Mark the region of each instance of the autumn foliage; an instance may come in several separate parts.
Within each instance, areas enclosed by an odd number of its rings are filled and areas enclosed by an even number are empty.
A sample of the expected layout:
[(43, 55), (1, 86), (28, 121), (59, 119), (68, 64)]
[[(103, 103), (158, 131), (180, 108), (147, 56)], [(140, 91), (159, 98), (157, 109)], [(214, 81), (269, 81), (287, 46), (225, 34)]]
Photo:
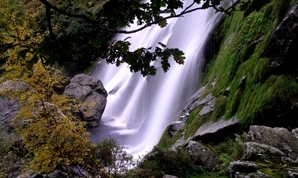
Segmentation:
[[(106, 161), (101, 155), (101, 147), (91, 142), (85, 123), (80, 121), (77, 114), (80, 103), (65, 95), (61, 94), (60, 89), (64, 87), (67, 80), (60, 71), (47, 66), (44, 56), (37, 52), (39, 46), (47, 33), (42, 34), (31, 29), (37, 14), (24, 6), (29, 4), (23, 4), (13, 0), (9, 1), (0, 0), (0, 13), (1, 17), (0, 40), (1, 49), (0, 53), (1, 69), (2, 74), (0, 81), (8, 81), (13, 86), (19, 86), (20, 83), (23, 87), (13, 90), (9, 87), (1, 90), (0, 95), (16, 100), (20, 103), (19, 111), (16, 117), (12, 120), (13, 130), (21, 140), (23, 149), (26, 150), (25, 158), (26, 162), (23, 171), (31, 170), (42, 173), (49, 173), (57, 169), (68, 173), (71, 177), (76, 174), (81, 174), (86, 171), (88, 175), (100, 175), (103, 177), (108, 177), (104, 162)], [(105, 148), (104, 154), (113, 155), (112, 151), (117, 144), (113, 144), (112, 147)], [(13, 145), (8, 145), (1, 149), (5, 152), (0, 155), (2, 160), (9, 152), (7, 148)], [(1, 168), (6, 166), (1, 161), (0, 166)], [(3, 143), (9, 143), (4, 139)]]

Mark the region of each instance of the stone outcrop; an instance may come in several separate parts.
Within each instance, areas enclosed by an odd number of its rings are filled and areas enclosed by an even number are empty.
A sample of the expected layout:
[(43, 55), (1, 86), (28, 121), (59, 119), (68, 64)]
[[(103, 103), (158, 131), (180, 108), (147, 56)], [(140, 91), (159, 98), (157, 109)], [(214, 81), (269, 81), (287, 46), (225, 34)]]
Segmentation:
[(263, 126), (251, 126), (249, 131), (247, 135), (247, 141), (250, 142), (254, 142), (270, 146), (271, 147), (275, 148), (283, 152), (288, 157), (292, 159), (297, 159), (298, 157), (298, 139), (288, 130), (284, 128), (274, 128)]
[(230, 177), (233, 178), (252, 178), (287, 177), (295, 177), (298, 173), (298, 139), (291, 132), (284, 128), (274, 128), (263, 126), (257, 126), (253, 125), (247, 134), (246, 141), (244, 144), (244, 152), (241, 160), (234, 161), (230, 163), (229, 169)]
[(298, 3), (296, 3), (291, 9), (275, 30), (272, 35), (270, 39), (263, 52), (263, 56), (268, 57), (272, 60), (269, 66), (270, 72), (274, 74), (287, 73), (292, 72), (298, 69), (298, 64), (296, 58), (297, 49), (298, 41)]
[[(201, 98), (207, 86), (203, 86), (187, 101), (185, 106), (178, 115), (174, 122), (169, 125), (168, 128), (168, 129), (171, 134), (171, 135), (175, 135), (179, 130), (183, 128), (186, 122), (191, 111), (200, 106), (204, 106), (204, 107), (201, 112), (201, 115), (205, 115), (213, 111), (214, 110), (214, 106), (216, 99), (210, 94), (206, 96), (203, 98)], [(211, 88), (215, 86), (216, 82), (215, 81), (207, 87), (211, 87)]]
[(188, 152), (192, 160), (195, 160), (195, 164), (203, 166), (206, 170), (211, 170), (215, 168), (215, 167), (219, 165), (218, 160), (218, 158), (209, 148), (198, 142), (192, 141), (190, 141), (186, 147), (186, 149)]
[(18, 92), (22, 93), (26, 91), (31, 89), (31, 87), (25, 83), (20, 81), (16, 81), (8, 80), (10, 81), (6, 81), (0, 84), (0, 126), (7, 126), (11, 125), (9, 123), (11, 119), (12, 119), (18, 114), (19, 108), (21, 104), (18, 98), (12, 95), (10, 95), (8, 94), (14, 92)]
[(108, 95), (101, 81), (93, 77), (83, 74), (79, 74), (72, 78), (70, 83), (65, 89), (64, 94), (71, 96), (77, 99), (81, 102), (82, 102), (82, 106), (80, 108), (80, 112), (82, 116), (82, 120), (87, 121), (90, 126), (98, 126), (105, 108), (107, 100), (107, 95)]
[(233, 133), (235, 133), (239, 131), (240, 127), (240, 121), (235, 117), (232, 118), (228, 120), (224, 120), (222, 119), (216, 122), (209, 122), (201, 126), (191, 138), (191, 140), (199, 140), (204, 142), (205, 141), (211, 140), (214, 141), (218, 141), (223, 138)]

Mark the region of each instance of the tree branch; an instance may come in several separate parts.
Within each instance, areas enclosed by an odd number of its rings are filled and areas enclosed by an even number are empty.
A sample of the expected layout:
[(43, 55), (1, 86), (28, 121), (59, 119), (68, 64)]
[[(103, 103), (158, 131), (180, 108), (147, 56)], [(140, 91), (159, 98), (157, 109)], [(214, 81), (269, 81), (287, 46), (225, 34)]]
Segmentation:
[(203, 6), (192, 9), (189, 9), (196, 3), (195, 1), (192, 3), (187, 7), (180, 13), (175, 15), (171, 15), (157, 20), (151, 22), (141, 27), (134, 30), (126, 31), (128, 30), (120, 30), (108, 29), (104, 27), (100, 26), (101, 29), (113, 33), (119, 33), (128, 34), (135, 33), (144, 29), (150, 26), (157, 24), (162, 21), (168, 19), (180, 17), (186, 14), (199, 10), (207, 9), (212, 7), (213, 8), (218, 12), (223, 12), (226, 14), (230, 15), (230, 14), (232, 10), (236, 10), (235, 7), (236, 6), (239, 4), (245, 4), (245, 2), (241, 0), (237, 0), (236, 2), (233, 1), (232, 5), (231, 5), (225, 9), (221, 7), (219, 8), (215, 5), (217, 5), (213, 0), (210, 2), (212, 3), (207, 6)]
[(52, 39), (56, 42), (57, 40), (55, 35), (53, 31), (51, 20), (51, 8), (47, 6), (46, 5), (46, 10), (47, 24), (50, 35)]
[(195, 3), (196, 2), (194, 2), (190, 5), (184, 10), (180, 13), (175, 15), (172, 15), (159, 19), (146, 24), (146, 25), (143, 26), (134, 30), (127, 31), (125, 30), (116, 30), (104, 28), (105, 27), (100, 27), (101, 29), (114, 33), (118, 33), (129, 34), (137, 32), (142, 30), (150, 26), (157, 24), (162, 21), (165, 20), (169, 19), (174, 18), (180, 17), (186, 14), (190, 13), (194, 11), (205, 9), (213, 6), (211, 6), (211, 5), (207, 7), (200, 7), (189, 10)]
[[(80, 18), (84, 19), (88, 21), (91, 21), (86, 15), (82, 14), (75, 14), (69, 13), (65, 11), (66, 9), (63, 10), (53, 5), (46, 0), (38, 0), (42, 3), (48, 8), (52, 9), (61, 14), (69, 16), (69, 17)], [(71, 5), (70, 3), (69, 5)]]

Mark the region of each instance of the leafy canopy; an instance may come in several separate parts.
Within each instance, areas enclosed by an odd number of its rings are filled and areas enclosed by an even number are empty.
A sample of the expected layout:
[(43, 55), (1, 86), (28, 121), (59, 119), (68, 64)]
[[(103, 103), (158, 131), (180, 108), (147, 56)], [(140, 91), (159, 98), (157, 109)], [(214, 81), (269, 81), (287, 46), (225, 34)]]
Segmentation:
[[(151, 63), (160, 59), (163, 70), (166, 71), (170, 68), (169, 61), (172, 57), (178, 64), (183, 64), (185, 58), (183, 52), (175, 48), (168, 48), (160, 42), (158, 47), (154, 48), (147, 48), (141, 47), (133, 51), (130, 50), (130, 42), (127, 40), (111, 41), (112, 37), (117, 33), (123, 33), (130, 34), (144, 29), (152, 25), (159, 25), (161, 28), (167, 26), (167, 20), (171, 18), (176, 18), (192, 12), (196, 10), (205, 9), (211, 7), (219, 11), (229, 13), (239, 4), (244, 3), (244, 0), (237, 1), (227, 8), (223, 8), (220, 4), (221, 0), (194, 0), (189, 6), (184, 8), (181, 12), (177, 13), (177, 10), (183, 8), (183, 0), (153, 0), (149, 1), (129, 0), (102, 0), (98, 1), (92, 0), (88, 1), (80, 0), (67, 1), (63, 0), (41, 0), (23, 1), (9, 0), (7, 4), (5, 0), (1, 0), (3, 5), (0, 10), (1, 18), (0, 36), (5, 36), (5, 39), (1, 40), (2, 51), (6, 53), (13, 49), (20, 56), (25, 56), (28, 52), (32, 52), (32, 62), (37, 62), (37, 56), (42, 57), (45, 64), (53, 64), (57, 63), (64, 65), (75, 62), (81, 64), (85, 64), (99, 57), (105, 59), (109, 63), (115, 64), (118, 66), (124, 63), (128, 64), (132, 72), (141, 72), (142, 75), (155, 75), (156, 69)], [(123, 27), (128, 26), (135, 21), (139, 26), (138, 28), (130, 31), (122, 30)], [(2, 62), (7, 60), (7, 56), (0, 56)], [(19, 36), (20, 32), (24, 36)], [(21, 13), (26, 15), (19, 15)]]

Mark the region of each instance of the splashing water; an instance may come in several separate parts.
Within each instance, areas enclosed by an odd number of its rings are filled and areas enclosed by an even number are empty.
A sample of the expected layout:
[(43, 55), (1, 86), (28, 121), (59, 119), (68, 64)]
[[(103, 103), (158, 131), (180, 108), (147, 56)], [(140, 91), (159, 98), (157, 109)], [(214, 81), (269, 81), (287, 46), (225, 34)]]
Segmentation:
[[(109, 136), (117, 140), (127, 151), (135, 156), (144, 154), (152, 149), (154, 145), (158, 142), (167, 125), (173, 121), (188, 99), (199, 88), (199, 81), (200, 71), (204, 62), (201, 53), (201, 49), (209, 33), (218, 17), (214, 16), (208, 20), (210, 10), (200, 10), (183, 16), (183, 17), (168, 20), (168, 24), (165, 28), (161, 28), (156, 25), (139, 32), (130, 35), (131, 50), (135, 50), (139, 47), (155, 47), (158, 42), (162, 42), (170, 48), (178, 48), (184, 52), (186, 59), (184, 65), (178, 65), (172, 58), (170, 70), (165, 74), (162, 70), (160, 64), (155, 63), (158, 70), (155, 76), (142, 77), (139, 73), (131, 73), (127, 65), (123, 65), (119, 67), (112, 65), (108, 65), (104, 62), (99, 64), (92, 73), (93, 76), (101, 80), (109, 94), (107, 104), (100, 126), (90, 130), (93, 141), (97, 142), (104, 138)], [(115, 38), (122, 41), (129, 36), (120, 34)], [(186, 0), (185, 5), (191, 4), (192, 0)], [(137, 25), (133, 25), (128, 29), (136, 29)]]

